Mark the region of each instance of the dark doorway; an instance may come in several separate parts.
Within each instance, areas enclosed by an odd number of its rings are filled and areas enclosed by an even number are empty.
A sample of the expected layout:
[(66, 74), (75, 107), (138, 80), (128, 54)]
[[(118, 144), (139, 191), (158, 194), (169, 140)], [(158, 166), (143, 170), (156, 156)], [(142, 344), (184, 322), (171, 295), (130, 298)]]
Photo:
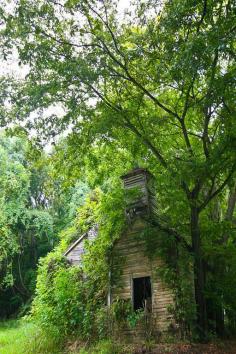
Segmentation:
[(151, 281), (150, 277), (143, 277), (139, 278), (133, 278), (133, 304), (134, 310), (143, 309), (146, 307), (149, 310), (151, 310)]

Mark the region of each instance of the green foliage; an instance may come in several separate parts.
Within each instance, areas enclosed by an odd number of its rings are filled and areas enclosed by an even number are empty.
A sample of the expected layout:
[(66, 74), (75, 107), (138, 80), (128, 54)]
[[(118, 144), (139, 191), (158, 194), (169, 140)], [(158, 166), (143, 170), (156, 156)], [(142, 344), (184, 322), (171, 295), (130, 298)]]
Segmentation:
[(48, 201), (46, 194), (43, 190), (43, 186), (47, 177), (46, 171), (48, 167), (37, 169), (37, 166), (43, 153), (37, 150), (29, 141), (25, 135), (19, 137), (15, 136), (10, 137), (2, 133), (0, 137), (0, 162), (1, 166), (0, 179), (0, 204), (1, 208), (0, 227), (0, 287), (1, 291), (0, 298), (1, 307), (0, 316), (6, 316), (17, 311), (22, 303), (25, 303), (33, 294), (35, 287), (37, 262), (40, 256), (44, 255), (52, 248), (54, 241), (53, 229), (54, 223), (51, 215), (49, 211), (45, 206), (46, 200)]
[(1, 208), (0, 225), (0, 302), (1, 306), (0, 317), (4, 317), (19, 311), (20, 306), (24, 304), (20, 312), (29, 311), (30, 301), (35, 291), (37, 266), (39, 258), (45, 256), (59, 241), (58, 233), (63, 229), (69, 228), (77, 212), (77, 208), (83, 204), (85, 196), (89, 189), (86, 183), (78, 182), (66, 189), (62, 187), (62, 181), (60, 176), (56, 177), (51, 159), (42, 150), (34, 140), (30, 141), (25, 132), (20, 129), (1, 133), (0, 139), (0, 162), (1, 166), (0, 179), (0, 204)]
[[(124, 216), (122, 208), (123, 195), (119, 187), (115, 190), (106, 194), (97, 189), (90, 193), (86, 199), (84, 205), (78, 209), (78, 213), (74, 221), (74, 226), (68, 228), (60, 234), (61, 241), (54, 251), (48, 254), (46, 258), (42, 259), (40, 263), (37, 280), (36, 296), (33, 303), (32, 314), (33, 318), (37, 320), (40, 326), (48, 331), (52, 332), (63, 340), (67, 336), (76, 336), (83, 340), (94, 340), (97, 338), (105, 338), (110, 328), (108, 310), (106, 307), (106, 302), (109, 284), (109, 255), (110, 249), (114, 241), (120, 234), (124, 225)], [(90, 242), (87, 241), (85, 246), (86, 250), (82, 262), (81, 267), (71, 266), (63, 255), (63, 252), (75, 238), (92, 228), (98, 226), (98, 234), (95, 240)]]
[(132, 354), (133, 351), (132, 348), (129, 348), (111, 340), (103, 340), (105, 341), (101, 341), (96, 345), (94, 346), (89, 349), (83, 349), (79, 351), (79, 354), (124, 354)]
[(144, 319), (144, 311), (142, 309), (138, 309), (140, 310), (133, 311), (129, 314), (127, 320), (128, 324), (131, 329), (135, 329), (136, 326), (139, 321)]
[(112, 306), (112, 310), (114, 315), (114, 319), (119, 323), (125, 323), (127, 320), (132, 311), (132, 305), (130, 300), (117, 299), (117, 300), (113, 302)]
[(61, 255), (49, 254), (40, 265), (37, 281), (36, 297), (34, 301), (32, 313), (34, 318), (37, 319), (40, 324), (43, 328), (54, 332), (57, 337), (62, 339), (69, 334), (73, 334), (76, 328), (83, 322), (86, 310), (85, 305), (85, 297), (83, 293), (83, 281), (81, 271), (79, 268), (69, 266)]
[(179, 329), (180, 335), (183, 338), (190, 338), (196, 335), (195, 330), (196, 309), (194, 302), (193, 271), (193, 260), (185, 248), (181, 244), (177, 243), (175, 239), (164, 232), (160, 232), (159, 230), (152, 227), (147, 227), (141, 235), (146, 244), (146, 249), (147, 255), (151, 258), (159, 257), (162, 261), (162, 265), (156, 269), (156, 276), (161, 278), (169, 287), (172, 290), (174, 298), (174, 303), (170, 306), (168, 310), (172, 314)]
[[(53, 187), (56, 225), (56, 234), (67, 226), (67, 208), (63, 207), (70, 199), (70, 193), (58, 193), (62, 184), (69, 184), (87, 171), (87, 177), (94, 187), (124, 171), (138, 162), (150, 169), (156, 179), (158, 188), (157, 197), (160, 211), (158, 217), (159, 230), (167, 230), (166, 234), (178, 240), (178, 257), (183, 258), (183, 265), (177, 263), (183, 282), (178, 285), (180, 294), (186, 294), (188, 286), (185, 277), (187, 269), (193, 270), (197, 327), (204, 338), (211, 315), (205, 310), (220, 303), (234, 312), (234, 302), (226, 293), (234, 273), (233, 256), (228, 257), (235, 242), (234, 229), (234, 203), (231, 213), (227, 194), (235, 180), (236, 167), (235, 74), (235, 5), (233, 1), (217, 0), (202, 1), (184, 0), (165, 1), (160, 4), (149, 0), (136, 2), (123, 18), (117, 14), (117, 1), (76, 1), (70, 0), (62, 2), (25, 0), (16, 2), (12, 7), (1, 5), (3, 27), (1, 39), (3, 57), (7, 58), (12, 52), (17, 51), (20, 65), (28, 65), (29, 74), (19, 83), (1, 81), (6, 109), (4, 124), (24, 122), (26, 129), (37, 131), (41, 139), (57, 136), (66, 131), (69, 137), (56, 147), (56, 152), (53, 156), (57, 171), (64, 171), (57, 187)], [(96, 220), (100, 228), (101, 242), (89, 245), (84, 267), (91, 276), (91, 283), (95, 282), (95, 293), (103, 294), (107, 280), (103, 275), (107, 269), (106, 256), (112, 241), (109, 235), (118, 236), (121, 224), (114, 221), (118, 215), (113, 205), (103, 214), (102, 203), (98, 215), (93, 215), (93, 203), (84, 212), (88, 220), (88, 225), (79, 222), (79, 231), (84, 231)], [(5, 217), (0, 217), (4, 251), (1, 247), (1, 261), (5, 283), (12, 284), (11, 267), (13, 254), (17, 254), (18, 248), (7, 223), (8, 215), (14, 224), (21, 214), (28, 177), (21, 165), (15, 168), (18, 179), (5, 180), (4, 189), (9, 190), (12, 201), (3, 202)], [(190, 302), (187, 294), (178, 304), (179, 320), (185, 304)], [(169, 279), (175, 279), (172, 263), (165, 271)], [(62, 107), (60, 114), (47, 113), (56, 106)], [(219, 217), (211, 216), (219, 199)], [(217, 267), (217, 255), (223, 255), (222, 269)], [(191, 308), (184, 310), (189, 321), (193, 312)], [(96, 261), (94, 269), (89, 261), (89, 253)], [(226, 235), (222, 221), (230, 224)], [(10, 256), (10, 263), (4, 253), (5, 248)], [(188, 256), (182, 248), (183, 244), (188, 251)], [(206, 306), (209, 299), (214, 305)], [(221, 274), (227, 282), (221, 282)], [(110, 188), (104, 184), (104, 191)], [(71, 209), (74, 216), (76, 208)]]
[(44, 332), (35, 324), (24, 320), (19, 321), (13, 320), (8, 321), (0, 323), (0, 350), (2, 354), (23, 354), (27, 353), (32, 354), (62, 354), (62, 351), (58, 342), (55, 337), (51, 334)]
[(19, 251), (19, 244), (16, 237), (14, 237), (14, 230), (16, 227), (19, 219), (24, 217), (25, 206), (27, 201), (27, 197), (29, 186), (29, 173), (19, 160), (22, 158), (19, 151), (19, 141), (8, 141), (2, 137), (2, 143), (0, 149), (0, 161), (1, 165), (0, 182), (0, 187), (1, 193), (0, 197), (1, 211), (0, 224), (1, 232), (0, 257), (1, 279), (1, 288), (13, 284), (13, 276), (11, 271), (13, 258)]
[(142, 320), (144, 320), (145, 315), (143, 309), (141, 309), (134, 311), (132, 305), (131, 300), (117, 299), (112, 303), (111, 310), (112, 318), (116, 326), (117, 324), (120, 328), (129, 326), (128, 327), (131, 329), (135, 329), (138, 323)]

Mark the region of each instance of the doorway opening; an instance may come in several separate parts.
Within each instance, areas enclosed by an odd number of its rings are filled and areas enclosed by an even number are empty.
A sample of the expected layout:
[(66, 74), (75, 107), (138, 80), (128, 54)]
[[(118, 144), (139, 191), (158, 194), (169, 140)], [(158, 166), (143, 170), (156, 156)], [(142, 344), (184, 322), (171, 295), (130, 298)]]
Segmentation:
[(151, 281), (150, 276), (146, 277), (136, 278), (133, 278), (133, 308), (135, 311), (141, 309), (145, 309), (145, 308), (149, 311), (151, 311), (152, 302)]

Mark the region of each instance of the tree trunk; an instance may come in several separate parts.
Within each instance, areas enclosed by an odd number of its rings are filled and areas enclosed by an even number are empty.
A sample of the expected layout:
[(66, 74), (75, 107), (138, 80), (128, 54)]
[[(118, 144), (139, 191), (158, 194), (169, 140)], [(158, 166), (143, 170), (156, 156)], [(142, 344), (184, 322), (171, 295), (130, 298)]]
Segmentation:
[(225, 332), (224, 319), (224, 313), (223, 306), (220, 304), (219, 304), (216, 309), (216, 332), (219, 337), (224, 337)]
[[(235, 182), (231, 188), (230, 188), (228, 197), (226, 214), (224, 220), (232, 222), (233, 220), (233, 216), (235, 208), (236, 202), (236, 184)], [(225, 333), (224, 318), (224, 310), (222, 305), (220, 304), (219, 303), (216, 309), (216, 332), (219, 337), (223, 337)], [(215, 265), (215, 269), (217, 273), (218, 271), (218, 276), (224, 276), (224, 274), (226, 270), (226, 266), (224, 260), (221, 260), (221, 262)], [(221, 242), (222, 244), (226, 244), (228, 239), (229, 234), (225, 234), (222, 239)]]
[(192, 244), (194, 256), (194, 276), (195, 298), (197, 314), (197, 330), (201, 341), (206, 341), (207, 327), (206, 304), (206, 302), (204, 291), (205, 285), (204, 273), (204, 269), (202, 257), (201, 252), (201, 244), (199, 222), (199, 214), (198, 210), (195, 206), (191, 206), (191, 232)]
[[(229, 193), (227, 204), (227, 208), (225, 216), (225, 220), (228, 221), (233, 222), (233, 218), (236, 202), (236, 182), (234, 182), (233, 186), (230, 188)], [(219, 337), (223, 337), (225, 335), (224, 314), (224, 310), (222, 305), (219, 305), (216, 310), (216, 332)], [(224, 274), (226, 270), (226, 265), (223, 259), (217, 266), (216, 264), (216, 269), (222, 277)], [(226, 244), (228, 240), (228, 234), (224, 234), (222, 241), (222, 244)]]
[[(216, 287), (215, 292), (215, 296), (207, 301), (207, 313), (208, 325), (212, 332), (218, 335), (218, 337), (224, 337), (224, 311), (222, 301), (222, 291)], [(218, 283), (220, 278), (224, 277), (225, 266), (223, 258), (219, 260), (219, 257), (217, 257), (212, 259), (209, 270), (210, 278), (214, 278), (210, 281), (213, 282)], [(222, 215), (220, 201), (218, 195), (212, 203), (212, 208), (209, 216), (212, 221), (216, 223), (220, 223), (222, 219)], [(223, 239), (215, 242), (222, 246)], [(217, 296), (218, 300), (216, 301)]]

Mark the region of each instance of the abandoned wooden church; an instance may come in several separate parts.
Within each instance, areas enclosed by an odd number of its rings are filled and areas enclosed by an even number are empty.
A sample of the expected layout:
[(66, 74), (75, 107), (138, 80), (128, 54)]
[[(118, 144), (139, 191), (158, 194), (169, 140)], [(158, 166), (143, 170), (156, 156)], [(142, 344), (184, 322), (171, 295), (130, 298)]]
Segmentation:
[[(161, 259), (151, 259), (145, 251), (145, 243), (139, 236), (145, 227), (144, 216), (155, 212), (156, 207), (152, 183), (152, 175), (146, 170), (142, 168), (136, 168), (122, 177), (125, 190), (128, 196), (134, 190), (139, 192), (129, 202), (127, 198), (126, 214), (128, 226), (128, 231), (121, 235), (119, 239), (115, 242), (113, 247), (110, 274), (111, 278), (118, 264), (121, 269), (118, 282), (111, 282), (108, 298), (108, 306), (119, 299), (130, 301), (134, 310), (142, 309), (150, 314), (152, 319), (152, 326), (157, 333), (165, 331), (173, 324), (173, 317), (168, 310), (173, 303), (173, 295), (171, 290), (163, 283), (158, 275), (157, 269), (161, 266)], [(92, 228), (90, 231), (81, 237), (69, 247), (65, 254), (67, 258), (71, 263), (79, 266), (81, 264), (85, 241), (86, 239), (91, 241), (96, 238), (97, 230)]]

